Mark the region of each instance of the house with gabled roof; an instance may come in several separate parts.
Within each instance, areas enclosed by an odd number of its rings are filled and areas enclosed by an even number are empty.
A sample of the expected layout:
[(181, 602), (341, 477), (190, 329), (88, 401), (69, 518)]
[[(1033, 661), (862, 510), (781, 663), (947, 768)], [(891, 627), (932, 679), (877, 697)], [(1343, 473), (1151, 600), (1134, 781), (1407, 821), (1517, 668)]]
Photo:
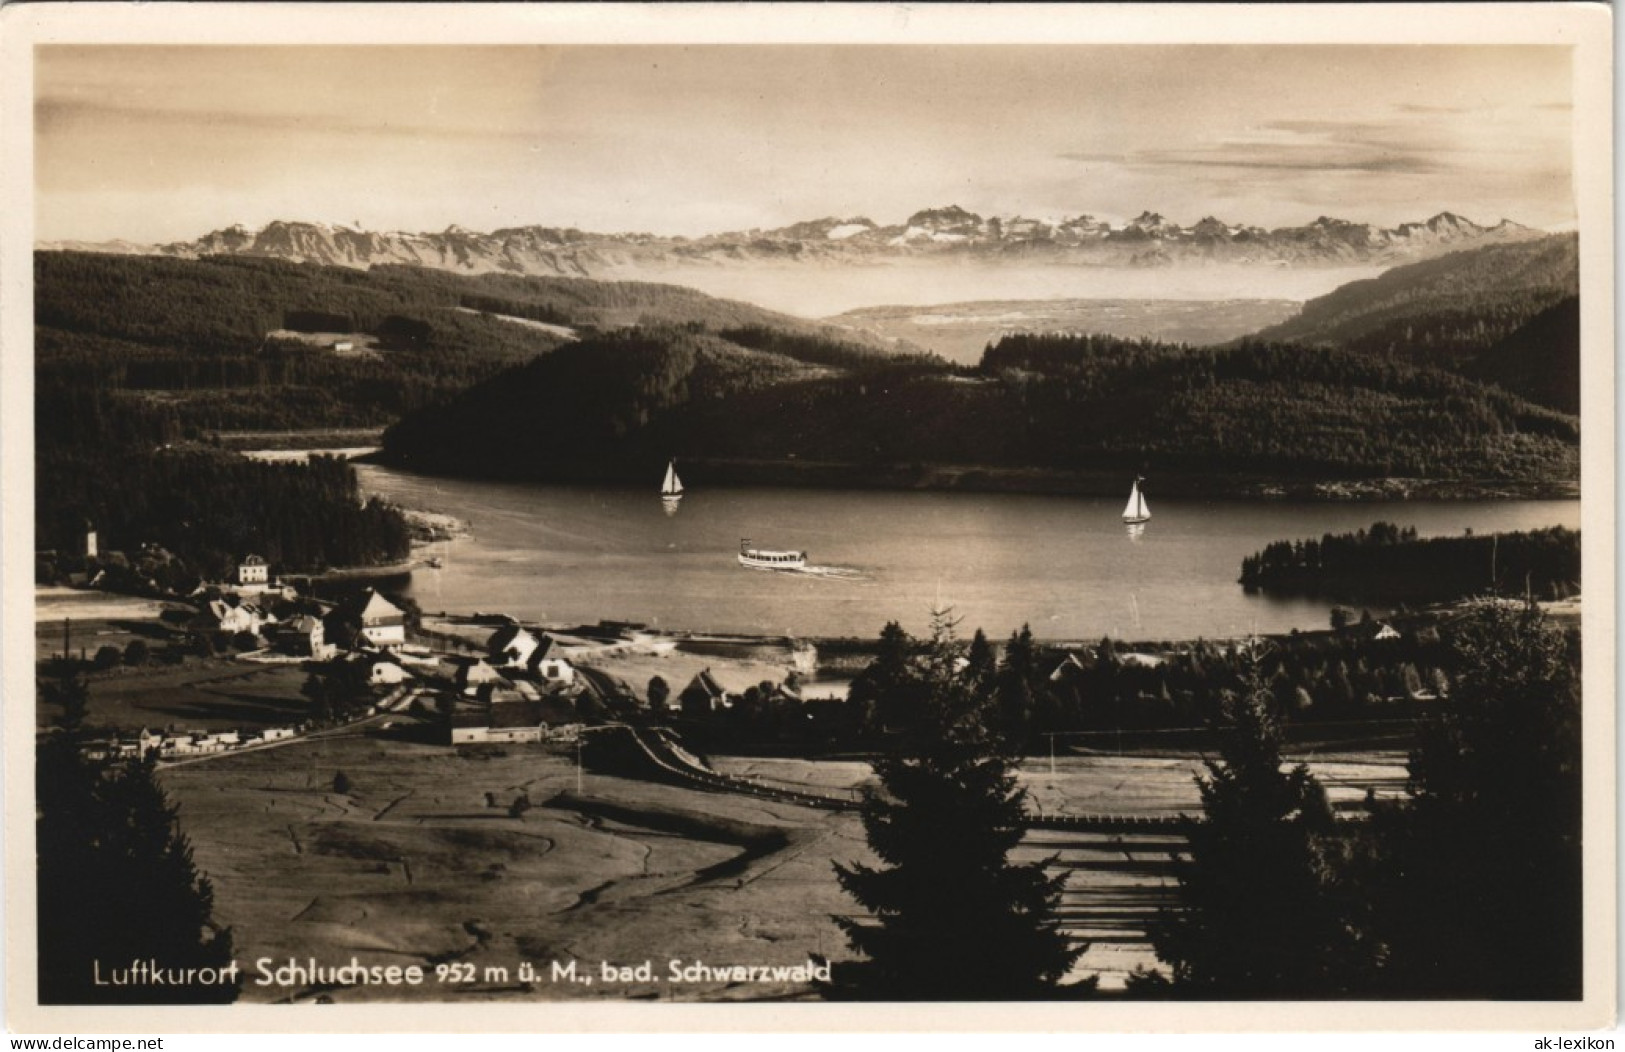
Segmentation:
[(278, 627), (275, 633), (275, 643), (278, 648), (296, 656), (308, 656), (317, 660), (325, 660), (331, 653), (332, 647), (325, 642), (325, 626), (321, 619), (305, 613)]
[(1076, 653), (1068, 653), (1066, 658), (1058, 664), (1049, 677), (1049, 681), (1057, 683), (1063, 682), (1069, 678), (1085, 671), (1085, 666)]
[(542, 638), (517, 623), (500, 627), (490, 638), (487, 643), (488, 660), (493, 666), (518, 668), (525, 667), (542, 643)]
[(685, 716), (707, 716), (719, 709), (728, 707), (728, 694), (709, 669), (705, 668), (695, 676), (679, 695), (681, 710)]
[(569, 685), (575, 682), (576, 674), (573, 665), (561, 655), (562, 648), (558, 646), (553, 638), (544, 634), (540, 643), (530, 656), (526, 664), (527, 669), (540, 681), (550, 684)]
[(234, 595), (222, 595), (205, 601), (188, 626), (195, 631), (236, 633), (245, 632), (257, 632), (270, 618), (266, 612)]
[(403, 682), (411, 675), (391, 652), (365, 649), (354, 651), (345, 656), (344, 663), (353, 670), (359, 681), (368, 686), (395, 686)]
[(475, 659), (471, 661), (459, 661), (454, 677), (454, 682), (458, 691), (464, 694), (474, 694), (483, 686), (509, 686), (508, 681), (494, 668), (482, 660)]
[(359, 636), (378, 647), (402, 646), (406, 641), (405, 631), (406, 619), (404, 611), (372, 588), (367, 589), (339, 607), (335, 613), (340, 618), (357, 625)]

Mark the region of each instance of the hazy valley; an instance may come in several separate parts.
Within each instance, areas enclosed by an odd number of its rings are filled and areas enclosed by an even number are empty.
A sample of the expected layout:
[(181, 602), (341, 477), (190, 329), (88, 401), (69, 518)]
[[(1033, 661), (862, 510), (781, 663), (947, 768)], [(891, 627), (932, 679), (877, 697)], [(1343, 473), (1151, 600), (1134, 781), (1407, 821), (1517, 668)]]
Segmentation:
[(1016, 333), (1085, 333), (1203, 346), (1228, 342), (1296, 316), (1302, 304), (1290, 299), (1251, 300), (1201, 299), (1052, 299), (1044, 300), (986, 300), (915, 307), (887, 306), (854, 310), (825, 319), (832, 324), (923, 347), (959, 364), (975, 365), (986, 347), (1006, 335)]

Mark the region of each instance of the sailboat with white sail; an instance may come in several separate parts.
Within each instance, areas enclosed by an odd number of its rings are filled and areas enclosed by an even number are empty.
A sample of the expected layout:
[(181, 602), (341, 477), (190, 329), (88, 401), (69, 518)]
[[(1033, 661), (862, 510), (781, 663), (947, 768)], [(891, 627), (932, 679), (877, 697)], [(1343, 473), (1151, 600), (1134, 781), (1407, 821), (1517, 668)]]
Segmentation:
[(1150, 520), (1151, 514), (1140, 487), (1144, 477), (1137, 477), (1131, 487), (1131, 492), (1123, 514), (1123, 521), (1129, 526), (1142, 525)]
[(682, 498), (684, 492), (682, 484), (675, 470), (675, 460), (670, 460), (661, 488), (662, 503), (668, 515), (675, 513)]

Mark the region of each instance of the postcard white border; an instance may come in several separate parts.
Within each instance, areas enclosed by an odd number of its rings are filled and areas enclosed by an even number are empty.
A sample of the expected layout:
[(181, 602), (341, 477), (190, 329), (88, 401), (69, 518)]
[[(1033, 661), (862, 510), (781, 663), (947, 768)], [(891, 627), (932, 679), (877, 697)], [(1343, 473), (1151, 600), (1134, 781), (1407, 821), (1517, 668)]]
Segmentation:
[[(6, 192), (0, 236), (0, 467), (3, 621), (7, 1027), (15, 1032), (456, 1032), (1059, 1031), (1138, 1032), (1515, 1030), (1572, 1031), (1613, 1025), (1617, 993), (1615, 752), (1614, 423), (1612, 11), (1601, 4), (1138, 5), (620, 4), (481, 5), (54, 3), (0, 7), (0, 175)], [(758, 43), (1011, 44), (1547, 44), (1574, 48), (1575, 178), (1582, 264), (1584, 609), (1586, 974), (1584, 1001), (1540, 1004), (1384, 1002), (1196, 1004), (1098, 1003), (993, 1005), (660, 1005), (551, 1002), (531, 1004), (332, 1006), (317, 1010), (253, 1005), (175, 1009), (45, 1008), (34, 1004), (32, 789), (33, 689), (32, 526), (32, 48), (49, 43), (425, 44)]]

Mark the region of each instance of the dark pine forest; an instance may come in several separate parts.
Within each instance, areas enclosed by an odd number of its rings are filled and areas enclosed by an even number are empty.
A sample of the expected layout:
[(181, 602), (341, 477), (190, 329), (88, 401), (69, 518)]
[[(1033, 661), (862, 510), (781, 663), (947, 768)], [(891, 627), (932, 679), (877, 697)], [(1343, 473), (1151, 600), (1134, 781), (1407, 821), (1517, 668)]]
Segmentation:
[(1490, 535), (1419, 538), (1415, 530), (1377, 521), (1370, 529), (1312, 539), (1274, 542), (1242, 562), (1241, 584), (1269, 591), (1323, 595), (1354, 600), (1377, 597), (1406, 602), (1444, 602), (1476, 595), (1507, 594), (1548, 599), (1578, 594), (1580, 583), (1580, 533), (1562, 527)]
[(851, 466), (946, 465), (974, 468), (1102, 469), (1313, 479), (1414, 478), (1548, 480), (1577, 477), (1577, 420), (1450, 372), (1352, 352), (1255, 343), (1215, 350), (1107, 337), (1013, 335), (988, 348), (976, 369), (955, 369), (934, 358), (842, 358), (789, 341), (746, 341), (769, 348), (748, 353), (737, 333), (651, 327), (600, 336), (503, 372), (453, 400), (409, 415), (385, 435), (386, 456), (394, 463), (430, 471), (507, 477), (568, 478), (588, 467), (599, 476), (641, 477), (669, 454), (700, 462), (776, 461), (792, 469), (832, 463)]

